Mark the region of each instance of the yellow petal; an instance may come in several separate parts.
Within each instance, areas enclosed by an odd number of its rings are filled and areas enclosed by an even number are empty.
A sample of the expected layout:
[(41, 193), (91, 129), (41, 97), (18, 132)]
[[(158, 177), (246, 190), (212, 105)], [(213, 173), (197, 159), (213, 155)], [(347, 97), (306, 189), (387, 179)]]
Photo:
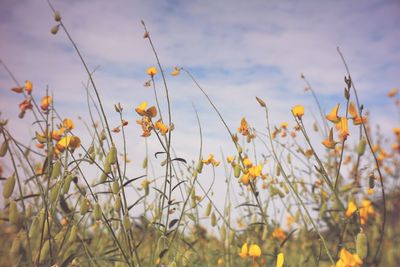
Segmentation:
[(357, 110), (353, 101), (351, 101), (349, 105), (349, 107), (348, 111), (351, 116), (353, 119), (357, 117), (358, 117), (358, 115)]
[(340, 120), (340, 119), (337, 115), (340, 104), (337, 104), (326, 117), (328, 120), (334, 123), (338, 123)]
[(145, 111), (147, 107), (147, 102), (146, 101), (142, 102), (136, 109), (135, 107), (135, 110), (138, 114), (142, 116), (145, 115)]
[(240, 257), (245, 258), (247, 257), (248, 251), (248, 247), (247, 243), (244, 243), (242, 246), (241, 251), (239, 255)]
[(347, 207), (346, 214), (344, 214), (348, 217), (351, 217), (353, 214), (357, 209), (357, 207), (355, 203), (353, 202), (355, 201), (350, 201), (348, 204), (348, 209)]
[(152, 77), (158, 73), (157, 69), (153, 66), (151, 67), (149, 67), (146, 72), (148, 75), (152, 76)]
[(282, 252), (277, 255), (277, 260), (276, 267), (282, 267), (284, 262), (284, 255)]
[(250, 246), (249, 251), (249, 256), (254, 257), (260, 257), (261, 253), (261, 250), (259, 246), (255, 244), (254, 244)]
[(64, 128), (68, 130), (72, 130), (74, 128), (74, 124), (72, 120), (69, 118), (67, 118), (63, 120), (63, 124)]
[(302, 119), (301, 118), (304, 114), (304, 107), (301, 105), (295, 105), (292, 109), (292, 111), (293, 115), (297, 117), (298, 119)]

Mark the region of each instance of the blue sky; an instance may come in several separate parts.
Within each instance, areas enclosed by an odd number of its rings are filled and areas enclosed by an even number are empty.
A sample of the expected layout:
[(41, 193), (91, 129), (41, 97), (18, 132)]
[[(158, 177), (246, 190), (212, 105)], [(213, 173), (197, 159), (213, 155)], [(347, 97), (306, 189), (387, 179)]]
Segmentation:
[[(143, 30), (140, 20), (145, 20), (163, 65), (169, 73), (175, 64), (192, 70), (199, 82), (210, 95), (234, 131), (239, 125), (240, 119), (245, 116), (252, 125), (263, 125), (264, 117), (255, 100), (255, 95), (265, 99), (270, 109), (273, 123), (287, 121), (293, 126), (290, 110), (294, 104), (304, 104), (307, 114), (318, 113), (310, 94), (303, 91), (306, 84), (299, 78), (302, 72), (313, 85), (327, 113), (337, 102), (343, 102), (343, 93), (345, 69), (336, 50), (339, 45), (349, 65), (362, 102), (371, 115), (372, 124), (379, 124), (387, 134), (393, 126), (393, 116), (386, 116), (395, 110), (385, 94), (391, 89), (400, 86), (400, 2), (375, 0), (332, 1), (129, 1), (52, 1), (92, 69), (98, 67), (95, 78), (104, 102), (106, 110), (112, 120), (116, 118), (113, 105), (119, 101), (125, 108), (126, 119), (131, 123), (127, 127), (129, 155), (136, 166), (143, 155), (144, 142), (140, 137), (140, 130), (134, 121), (137, 117), (133, 109), (144, 100), (154, 104), (152, 91), (142, 86), (148, 78), (144, 70), (156, 63), (147, 40), (143, 39)], [(78, 116), (88, 119), (82, 84), (87, 78), (82, 66), (63, 32), (53, 36), (49, 30), (55, 23), (46, 1), (24, 0), (0, 0), (0, 57), (13, 71), (21, 82), (29, 78), (34, 84), (34, 97), (44, 96), (46, 85), (55, 96), (55, 102), (61, 114), (77, 121)], [(173, 106), (173, 121), (176, 126), (174, 146), (178, 153), (189, 159), (197, 158), (199, 140), (192, 103), (197, 107), (205, 136), (204, 154), (212, 153), (219, 155), (221, 148), (226, 155), (233, 151), (222, 125), (206, 101), (188, 78), (183, 76), (167, 77)], [(33, 130), (28, 117), (23, 120), (17, 120), (19, 97), (8, 90), (14, 85), (5, 72), (0, 69), (0, 102), (2, 117), (11, 119), (10, 126), (22, 140), (29, 141)], [(82, 123), (77, 123), (78, 131), (85, 131)], [(157, 86), (161, 86), (160, 77), (156, 77)], [(153, 151), (160, 149), (154, 144)], [(166, 111), (164, 102), (162, 109)]]

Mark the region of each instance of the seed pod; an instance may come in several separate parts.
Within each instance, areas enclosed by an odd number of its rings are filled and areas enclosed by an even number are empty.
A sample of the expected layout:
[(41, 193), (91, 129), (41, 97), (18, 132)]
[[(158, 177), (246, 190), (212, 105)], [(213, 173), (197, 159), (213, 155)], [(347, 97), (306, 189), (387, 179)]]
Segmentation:
[(373, 173), (371, 173), (369, 177), (369, 188), (372, 189), (375, 187), (375, 178)]
[(21, 241), (19, 237), (15, 237), (12, 243), (11, 250), (10, 248), (10, 253), (15, 255), (18, 254), (19, 254), (20, 249), (21, 245)]
[(41, 263), (42, 264), (46, 259), (49, 253), (50, 248), (50, 244), (49, 242), (51, 241), (47, 240), (43, 245), (41, 249), (40, 254), (39, 263)]
[(94, 209), (94, 213), (93, 215), (95, 220), (100, 220), (102, 216), (102, 213), (101, 208), (99, 203), (96, 203)]
[(39, 231), (40, 226), (39, 223), (39, 219), (38, 217), (34, 217), (34, 218), (31, 225), (29, 232), (29, 237), (33, 239), (35, 239), (35, 236), (36, 238)]
[(360, 142), (358, 146), (357, 152), (359, 156), (362, 156), (365, 152), (366, 146), (366, 142), (365, 138), (362, 138), (360, 141)]
[(236, 164), (234, 167), (234, 176), (235, 178), (239, 178), (241, 173), (241, 169), (240, 164)]
[(59, 160), (57, 160), (53, 166), (52, 172), (51, 174), (51, 178), (54, 179), (58, 178), (58, 177), (61, 173), (61, 161)]
[(9, 205), (9, 222), (12, 224), (17, 224), (18, 222), (18, 216), (19, 218), (17, 206), (16, 202), (12, 200)]
[(3, 192), (3, 196), (6, 200), (7, 199), (12, 195), (15, 185), (15, 175), (13, 174), (12, 176), (8, 178), (4, 185)]
[(107, 157), (106, 160), (104, 164), (104, 169), (103, 171), (105, 174), (109, 174), (111, 171), (111, 165)]
[(2, 144), (0, 148), (0, 157), (4, 157), (6, 154), (8, 150), (8, 143), (6, 139)]
[(55, 240), (56, 247), (59, 248), (61, 247), (62, 242), (64, 239), (66, 231), (66, 228), (62, 228), (60, 232), (58, 232), (54, 238)]
[(77, 225), (74, 224), (71, 228), (70, 234), (69, 235), (68, 242), (72, 242), (71, 243), (75, 241), (77, 237), (78, 231)]
[(203, 168), (203, 164), (204, 164), (202, 159), (201, 157), (197, 165), (196, 169), (198, 173), (201, 173)]
[(123, 218), (123, 219), (122, 223), (125, 229), (125, 230), (129, 230), (131, 227), (131, 221), (128, 215), (126, 214)]
[(117, 195), (115, 199), (114, 208), (115, 211), (119, 213), (121, 209), (121, 199), (119, 195)]
[(88, 200), (85, 198), (84, 197), (81, 201), (80, 208), (80, 213), (81, 215), (85, 215), (87, 213), (88, 209), (88, 202), (87, 204)]
[(242, 147), (239, 145), (238, 144), (237, 149), (239, 154), (241, 154), (243, 151)]
[(63, 187), (63, 192), (61, 193), (66, 194), (67, 194), (69, 190), (70, 186), (71, 183), (73, 179), (73, 175), (71, 174), (69, 174), (65, 179)]
[(107, 158), (108, 162), (112, 165), (116, 163), (117, 161), (117, 150), (115, 146), (116, 145), (112, 145), (112, 147), (110, 149), (109, 153), (107, 154)]
[(61, 20), (61, 16), (59, 11), (55, 11), (54, 14), (54, 19), (56, 22), (60, 22)]
[(119, 183), (118, 181), (114, 181), (112, 185), (112, 191), (114, 194), (118, 194), (119, 190), (120, 190)]
[(287, 154), (287, 160), (288, 164), (291, 164), (292, 163), (291, 158), (291, 154)]
[(281, 169), (279, 165), (277, 165), (276, 168), (276, 175), (279, 176), (280, 176), (281, 172)]
[(265, 241), (267, 239), (268, 235), (268, 230), (267, 226), (264, 226), (263, 229), (262, 236), (262, 240)]
[(104, 141), (106, 138), (106, 134), (104, 130), (102, 130), (99, 137), (100, 137), (100, 141)]
[(367, 238), (366, 234), (362, 231), (361, 232), (357, 234), (356, 241), (356, 251), (358, 256), (363, 260), (367, 257), (368, 251), (368, 245)]
[(217, 222), (216, 220), (216, 216), (214, 212), (211, 214), (211, 223), (212, 227), (215, 227)]
[(226, 230), (225, 226), (222, 226), (220, 230), (221, 240), (225, 240), (226, 238)]
[(173, 261), (167, 266), (170, 267), (177, 267), (177, 263), (174, 261)]
[(61, 183), (57, 183), (51, 190), (50, 195), (50, 199), (51, 203), (56, 203), (56, 201), (60, 193), (61, 185)]
[(211, 212), (212, 206), (211, 202), (209, 202), (206, 208), (205, 215), (206, 216), (208, 217), (209, 216)]
[(317, 123), (314, 123), (313, 126), (313, 130), (316, 132), (318, 132), (318, 127)]
[(100, 183), (104, 183), (107, 179), (107, 177), (108, 177), (106, 173), (102, 172), (100, 178)]
[(59, 29), (59, 26), (61, 25), (56, 25), (51, 28), (51, 33), (54, 35), (58, 33)]
[(146, 169), (148, 165), (148, 157), (146, 156), (143, 161), (142, 166), (143, 169)]

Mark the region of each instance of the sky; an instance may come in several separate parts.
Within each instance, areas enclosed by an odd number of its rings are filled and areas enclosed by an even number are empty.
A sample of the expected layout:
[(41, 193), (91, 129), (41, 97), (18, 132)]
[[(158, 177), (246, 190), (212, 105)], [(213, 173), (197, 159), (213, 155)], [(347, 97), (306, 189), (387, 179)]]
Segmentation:
[[(370, 120), (373, 125), (379, 125), (384, 133), (390, 133), (395, 118), (395, 107), (386, 95), (389, 90), (400, 86), (400, 2), (376, 0), (330, 1), (219, 1), (212, 0), (183, 1), (154, 1), (62, 0), (52, 1), (92, 71), (96, 68), (94, 77), (112, 126), (118, 124), (114, 106), (119, 101), (124, 108), (124, 115), (129, 124), (126, 128), (129, 157), (133, 160), (131, 169), (141, 165), (144, 143), (139, 126), (134, 121), (139, 118), (133, 109), (143, 101), (155, 104), (152, 90), (143, 86), (148, 77), (145, 69), (157, 64), (147, 39), (142, 38), (144, 31), (140, 21), (145, 21), (164, 69), (168, 73), (176, 66), (184, 67), (192, 72), (201, 86), (207, 91), (233, 131), (239, 126), (241, 117), (246, 117), (250, 124), (265, 130), (264, 114), (255, 100), (255, 95), (264, 99), (269, 107), (272, 123), (277, 124), (286, 121), (293, 127), (294, 123), (290, 110), (297, 103), (306, 107), (306, 119), (310, 124), (318, 111), (310, 93), (303, 91), (306, 85), (300, 77), (302, 72), (314, 88), (326, 113), (336, 104), (343, 101), (344, 76), (346, 72), (337, 50), (339, 46), (347, 61), (362, 104), (371, 113)], [(83, 123), (78, 117), (89, 120), (83, 83), (87, 81), (86, 73), (64, 32), (52, 35), (49, 30), (56, 24), (46, 1), (28, 0), (0, 0), (0, 59), (7, 64), (21, 83), (28, 79), (34, 83), (34, 97), (41, 98), (48, 88), (54, 96), (54, 101), (59, 113), (76, 121), (78, 134), (87, 132)], [(204, 137), (203, 154), (213, 153), (221, 160), (221, 150), (226, 155), (233, 153), (233, 147), (221, 122), (204, 97), (189, 78), (183, 74), (176, 77), (166, 75), (172, 107), (172, 118), (175, 128), (172, 143), (178, 155), (192, 161), (197, 158), (199, 149), (199, 132), (193, 105), (198, 111)], [(15, 86), (2, 67), (0, 73), (0, 105), (1, 117), (10, 119), (9, 127), (21, 141), (29, 142), (35, 130), (29, 115), (23, 120), (17, 119), (20, 96), (8, 90)], [(166, 114), (166, 101), (161, 78), (158, 74), (155, 79), (161, 101), (162, 113)], [(149, 139), (150, 151), (159, 151), (156, 141), (154, 137)]]

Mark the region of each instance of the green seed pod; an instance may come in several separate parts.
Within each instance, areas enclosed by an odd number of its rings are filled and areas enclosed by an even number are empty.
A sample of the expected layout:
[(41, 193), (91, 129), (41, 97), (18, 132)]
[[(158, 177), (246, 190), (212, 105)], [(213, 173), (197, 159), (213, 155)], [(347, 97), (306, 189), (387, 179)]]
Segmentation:
[(51, 28), (51, 33), (54, 35), (58, 33), (59, 29), (59, 26), (61, 25), (56, 25)]
[(88, 200), (85, 198), (84, 197), (81, 201), (80, 206), (80, 213), (81, 215), (85, 215), (87, 213), (88, 209), (88, 202), (87, 204)]
[(112, 191), (114, 194), (118, 194), (119, 190), (120, 190), (119, 183), (118, 181), (114, 181), (112, 185)]
[(243, 151), (242, 147), (239, 145), (238, 144), (237, 149), (239, 154), (241, 154)]
[(222, 226), (220, 230), (221, 240), (225, 240), (226, 238), (226, 230), (225, 226)]
[(363, 260), (367, 257), (368, 251), (368, 245), (367, 238), (366, 234), (362, 231), (361, 232), (357, 234), (356, 241), (356, 251), (358, 256)]
[(6, 139), (2, 144), (0, 148), (0, 157), (4, 157), (6, 154), (8, 150), (8, 143)]
[(209, 202), (206, 208), (205, 215), (206, 216), (208, 217), (210, 214), (212, 209), (212, 205), (211, 202)]
[(128, 215), (126, 214), (123, 218), (123, 219), (122, 223), (125, 229), (125, 230), (129, 230), (131, 227), (131, 221)]
[(34, 218), (31, 225), (29, 232), (29, 237), (33, 239), (35, 239), (36, 238), (40, 228), (39, 222), (39, 218), (38, 217), (34, 217)]
[(72, 243), (73, 242), (77, 239), (78, 229), (77, 225), (74, 224), (71, 228), (70, 234), (69, 235), (68, 242)]
[(369, 188), (372, 189), (375, 187), (375, 177), (373, 173), (371, 173), (369, 177)]
[(50, 199), (51, 203), (56, 204), (56, 201), (60, 193), (61, 185), (61, 183), (57, 183), (56, 186), (55, 184), (51, 190), (50, 195)]
[(16, 181), (14, 173), (12, 176), (8, 178), (4, 185), (3, 192), (3, 196), (6, 200), (7, 199), (12, 195), (15, 185), (15, 181)]
[(197, 165), (196, 169), (198, 173), (201, 173), (203, 168), (204, 162), (203, 164), (203, 160), (201, 157)]
[(43, 264), (46, 259), (49, 253), (50, 247), (50, 242), (48, 239), (43, 245), (40, 252), (40, 256), (39, 263)]
[(29, 203), (25, 211), (25, 218), (31, 218), (33, 213), (33, 206), (30, 204)]
[(51, 178), (54, 179), (58, 178), (61, 173), (61, 162), (62, 161), (58, 160), (54, 163), (51, 175)]
[(119, 213), (121, 209), (121, 199), (119, 195), (117, 195), (115, 199), (114, 208), (115, 211)]
[(67, 194), (69, 191), (70, 185), (73, 179), (74, 178), (72, 174), (69, 174), (65, 179), (63, 187), (63, 191), (62, 192), (63, 194)]
[(234, 176), (235, 178), (239, 178), (241, 173), (241, 169), (240, 164), (235, 164), (234, 169)]
[(106, 160), (104, 164), (104, 168), (103, 172), (106, 174), (109, 174), (111, 171), (111, 165), (108, 159), (106, 157)]
[(61, 20), (61, 16), (59, 11), (55, 11), (54, 14), (54, 19), (56, 22), (60, 22)]
[(9, 222), (16, 225), (18, 222), (18, 218), (19, 216), (16, 202), (12, 200), (9, 205)]
[(106, 134), (104, 130), (102, 130), (99, 137), (100, 137), (100, 141), (104, 141), (106, 138)]
[(143, 169), (146, 169), (148, 165), (148, 157), (146, 156), (143, 161), (142, 166)]
[(60, 232), (58, 232), (54, 238), (55, 239), (55, 243), (57, 248), (60, 248), (63, 241), (65, 237), (66, 232), (66, 228), (62, 228)]
[(15, 237), (12, 243), (11, 250), (10, 248), (10, 253), (15, 255), (18, 254), (19, 254), (20, 249), (21, 245), (21, 241), (19, 237)]
[(173, 261), (167, 266), (170, 267), (177, 267), (177, 263), (174, 261)]
[(100, 178), (100, 183), (104, 183), (107, 179), (107, 177), (108, 177), (106, 173), (102, 172)]
[(360, 141), (359, 145), (358, 146), (357, 152), (359, 156), (361, 156), (365, 153), (366, 145), (366, 139), (364, 138), (363, 137)]
[(214, 212), (211, 214), (211, 223), (212, 227), (215, 227), (217, 223), (216, 216)]
[(95, 220), (100, 220), (102, 216), (102, 213), (101, 208), (99, 203), (96, 203), (94, 208), (94, 212), (93, 215)]
[(112, 145), (108, 154), (107, 157), (108, 160), (111, 165), (115, 164), (117, 161), (117, 150), (115, 146), (116, 145)]

